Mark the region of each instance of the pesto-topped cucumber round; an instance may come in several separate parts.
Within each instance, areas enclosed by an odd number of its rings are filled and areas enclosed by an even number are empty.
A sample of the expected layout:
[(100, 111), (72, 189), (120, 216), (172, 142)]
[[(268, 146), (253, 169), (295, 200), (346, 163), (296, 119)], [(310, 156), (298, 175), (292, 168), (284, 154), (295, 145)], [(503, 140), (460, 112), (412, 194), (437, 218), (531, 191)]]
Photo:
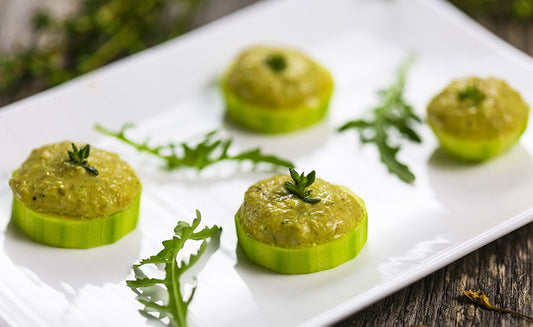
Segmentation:
[(253, 130), (266, 133), (281, 133), (296, 130), (315, 123), (322, 119), (326, 113), (333, 88), (333, 81), (329, 72), (323, 67), (302, 53), (294, 50), (279, 47), (255, 46), (243, 51), (229, 68), (222, 79), (222, 89), (225, 99), (228, 118), (240, 125)]
[(67, 141), (43, 146), (33, 150), (30, 155), (15, 172), (9, 182), (14, 195), (12, 221), (33, 239), (44, 244), (60, 247), (86, 248), (114, 242), (135, 228), (138, 216), (141, 188), (141, 184), (132, 168), (116, 154), (102, 150), (74, 144)]
[(495, 78), (469, 77), (452, 81), (445, 89), (433, 98), (427, 107), (428, 122), (445, 150), (458, 158), (469, 161), (483, 161), (507, 150), (517, 142), (527, 126), (529, 107), (518, 92), (509, 86), (505, 81)]
[(236, 228), (240, 246), (252, 261), (271, 269), (283, 273), (309, 273), (334, 267), (355, 257), (367, 240), (367, 212), (363, 201), (347, 188), (330, 184), (317, 178), (312, 185), (312, 197), (318, 202), (308, 202), (287, 190), (286, 183), (292, 181), (289, 175), (279, 175), (261, 181), (253, 185), (246, 191), (243, 202), (235, 217)]

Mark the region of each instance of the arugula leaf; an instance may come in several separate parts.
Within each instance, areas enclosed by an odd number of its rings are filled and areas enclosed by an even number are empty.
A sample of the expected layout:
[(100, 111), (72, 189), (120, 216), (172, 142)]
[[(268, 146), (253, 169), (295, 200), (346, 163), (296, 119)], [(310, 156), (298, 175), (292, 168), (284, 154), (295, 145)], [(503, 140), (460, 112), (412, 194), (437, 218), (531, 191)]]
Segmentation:
[(291, 168), (289, 170), (291, 178), (293, 179), (294, 183), (287, 181), (285, 183), (287, 190), (291, 193), (297, 196), (305, 202), (310, 203), (315, 203), (320, 201), (322, 199), (315, 197), (311, 197), (312, 189), (305, 189), (314, 183), (316, 174), (314, 170), (310, 172), (307, 176), (302, 172), (300, 176), (295, 169)]
[[(159, 253), (141, 261), (133, 267), (136, 279), (126, 281), (127, 285), (137, 294), (137, 300), (145, 307), (139, 311), (148, 318), (163, 321), (168, 318), (168, 326), (181, 327), (187, 326), (187, 309), (195, 294), (196, 284), (192, 289), (191, 293), (186, 299), (182, 294), (180, 279), (184, 272), (196, 263), (207, 248), (207, 238), (211, 238), (221, 233), (221, 228), (215, 225), (211, 227), (205, 227), (201, 231), (195, 232), (201, 221), (201, 213), (196, 209), (196, 217), (191, 225), (180, 220), (174, 230), (175, 235), (170, 239), (162, 242), (164, 248)], [(177, 256), (188, 240), (202, 241), (197, 253), (190, 256), (188, 260), (178, 261)], [(153, 265), (160, 270), (163, 265), (165, 278), (149, 278), (141, 268), (146, 265)]]
[(398, 161), (396, 155), (400, 150), (400, 146), (391, 146), (389, 141), (391, 131), (395, 130), (408, 140), (417, 143), (421, 143), (422, 139), (412, 127), (413, 124), (422, 122), (421, 118), (415, 114), (412, 106), (405, 102), (403, 95), (407, 71), (413, 59), (412, 55), (404, 62), (398, 70), (395, 83), (388, 88), (379, 91), (380, 103), (372, 109), (372, 119), (360, 119), (349, 121), (338, 129), (339, 132), (354, 128), (359, 132), (359, 136), (362, 143), (374, 143), (380, 154), (380, 159), (387, 167), (389, 172), (394, 174), (404, 182), (411, 183), (415, 181), (415, 175), (409, 170), (408, 166)]
[(133, 124), (127, 123), (117, 132), (111, 131), (99, 125), (95, 126), (96, 130), (102, 133), (116, 138), (132, 146), (142, 152), (146, 152), (162, 159), (166, 162), (166, 168), (170, 170), (179, 169), (187, 167), (195, 168), (201, 170), (208, 166), (224, 160), (244, 161), (248, 161), (255, 164), (262, 163), (267, 163), (278, 166), (290, 168), (295, 166), (292, 162), (269, 154), (263, 154), (260, 148), (256, 148), (233, 155), (228, 154), (232, 142), (231, 138), (222, 139), (216, 137), (217, 131), (212, 131), (204, 135), (204, 140), (195, 145), (191, 145), (184, 142), (155, 146), (150, 146), (148, 139), (142, 142), (136, 142), (127, 138), (125, 134), (127, 130), (133, 127)]

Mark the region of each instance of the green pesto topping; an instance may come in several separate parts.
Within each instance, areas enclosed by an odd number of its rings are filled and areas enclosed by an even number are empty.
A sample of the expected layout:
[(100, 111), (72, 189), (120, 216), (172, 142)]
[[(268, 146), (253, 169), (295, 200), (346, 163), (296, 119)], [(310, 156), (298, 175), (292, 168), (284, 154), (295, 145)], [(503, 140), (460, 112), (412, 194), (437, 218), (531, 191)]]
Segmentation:
[(288, 110), (303, 107), (316, 107), (326, 98), (330, 96), (333, 86), (333, 81), (328, 71), (311, 59), (299, 52), (287, 49), (262, 46), (256, 46), (242, 52), (228, 71), (226, 86), (243, 101), (249, 104), (268, 108), (274, 110)]
[(527, 124), (529, 108), (517, 91), (513, 89), (503, 80), (492, 78), (470, 77), (453, 81), (440, 93), (432, 99), (427, 108), (428, 120), (433, 129), (461, 138), (471, 140), (491, 140), (500, 138), (505, 135), (521, 133)]
[(336, 239), (353, 231), (363, 218), (364, 208), (361, 202), (347, 189), (341, 186), (330, 184), (319, 178), (314, 181), (313, 188), (313, 194), (317, 197), (321, 198), (321, 202), (311, 203), (305, 202), (287, 190), (285, 183), (292, 180), (289, 175), (279, 175), (258, 182), (250, 187), (245, 194), (243, 203), (239, 211), (238, 218), (243, 229), (249, 237), (266, 244), (287, 248), (299, 248), (317, 245)]
[(73, 219), (82, 219), (102, 217), (106, 217), (128, 208), (141, 190), (141, 183), (130, 166), (119, 158), (117, 154), (93, 148), (86, 164), (98, 168), (98, 176), (84, 167), (72, 162), (68, 151), (73, 143), (65, 141), (60, 143), (47, 145), (34, 150), (9, 181), (10, 186), (16, 199), (24, 205), (35, 212), (51, 214)]

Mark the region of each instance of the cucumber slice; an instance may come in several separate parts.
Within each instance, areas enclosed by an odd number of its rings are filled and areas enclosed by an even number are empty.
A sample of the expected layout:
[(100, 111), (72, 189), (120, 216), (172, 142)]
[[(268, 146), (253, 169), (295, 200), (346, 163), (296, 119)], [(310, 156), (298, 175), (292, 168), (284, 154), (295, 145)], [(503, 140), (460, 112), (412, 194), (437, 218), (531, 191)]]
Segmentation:
[(268, 134), (283, 133), (289, 132), (315, 124), (323, 118), (326, 114), (331, 96), (331, 91), (316, 107), (310, 107), (306, 106), (295, 108), (277, 108), (274, 110), (270, 108), (254, 105), (241, 100), (228, 86), (224, 79), (221, 85), (225, 100), (227, 116), (234, 122), (240, 125), (256, 131)]
[(239, 125), (263, 133), (285, 133), (311, 125), (319, 121), (325, 116), (333, 90), (333, 80), (331, 74), (322, 66), (306, 55), (296, 50), (278, 47), (264, 46), (255, 46), (244, 50), (240, 53), (221, 78), (220, 87), (225, 100), (227, 118)]
[(458, 79), (451, 82), (427, 104), (427, 110), (428, 122), (444, 150), (463, 161), (482, 162), (508, 150), (517, 143), (527, 126), (529, 107), (518, 92), (501, 79), (493, 78), (480, 78), (475, 76)]
[(368, 215), (363, 201), (352, 193), (352, 194), (361, 204), (364, 210), (363, 216), (359, 224), (349, 233), (337, 239), (324, 243), (302, 248), (284, 248), (270, 245), (251, 238), (244, 230), (240, 222), (239, 216), (240, 210), (235, 214), (235, 222), (238, 241), (240, 245), (251, 261), (280, 273), (287, 274), (298, 274), (311, 273), (328, 269), (335, 267), (354, 258), (360, 251), (366, 242), (368, 229)]
[(124, 210), (116, 213), (110, 216), (91, 219), (74, 219), (62, 216), (36, 212), (26, 207), (14, 197), (13, 200), (12, 217), (12, 221), (19, 227), (32, 239), (37, 242), (55, 247), (70, 248), (90, 248), (115, 242), (135, 228), (138, 220), (140, 201), (140, 191), (130, 206)]
[(493, 157), (510, 149), (513, 145), (517, 143), (527, 126), (527, 121), (525, 121), (522, 128), (513, 133), (507, 135), (503, 135), (498, 138), (487, 140), (474, 140), (464, 139), (445, 132), (432, 126), (433, 131), (442, 146), (447, 152), (460, 159), (465, 161), (478, 162), (483, 162)]

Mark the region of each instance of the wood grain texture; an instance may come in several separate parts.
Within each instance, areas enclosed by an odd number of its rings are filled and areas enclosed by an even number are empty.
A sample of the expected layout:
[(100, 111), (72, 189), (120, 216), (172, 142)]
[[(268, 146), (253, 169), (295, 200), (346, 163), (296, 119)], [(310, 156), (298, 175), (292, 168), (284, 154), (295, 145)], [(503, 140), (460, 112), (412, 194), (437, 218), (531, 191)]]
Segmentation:
[(467, 326), (521, 326), (533, 326), (533, 322), (528, 324), (524, 319), (479, 308), (464, 299), (459, 289), (483, 290), (493, 305), (514, 310), (529, 315), (533, 315), (533, 291), (532, 287), (533, 265), (533, 222), (495, 241), (396, 293), (339, 322), (336, 326), (340, 327), (355, 326), (361, 327), (374, 326)]

